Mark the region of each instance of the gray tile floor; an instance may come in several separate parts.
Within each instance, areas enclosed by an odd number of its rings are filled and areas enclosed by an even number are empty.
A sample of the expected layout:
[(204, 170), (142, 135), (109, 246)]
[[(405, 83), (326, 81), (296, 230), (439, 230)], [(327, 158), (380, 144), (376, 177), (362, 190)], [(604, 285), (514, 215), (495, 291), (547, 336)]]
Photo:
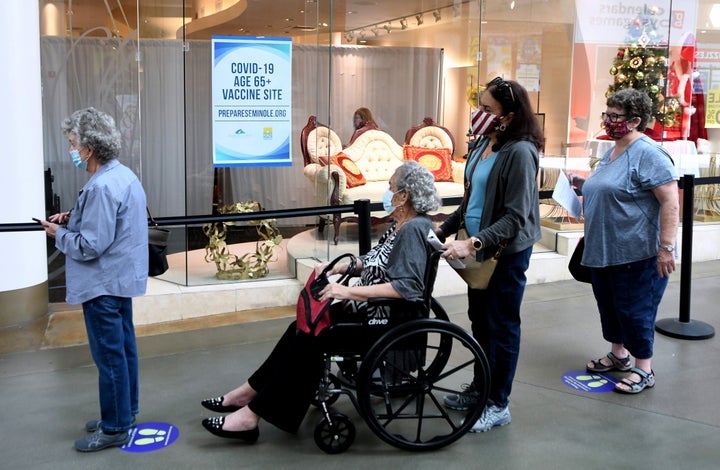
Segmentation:
[[(326, 455), (313, 444), (313, 429), (320, 416), (315, 409), (310, 412), (297, 436), (286, 434), (264, 423), (258, 444), (246, 445), (213, 437), (200, 426), (201, 419), (211, 414), (198, 404), (202, 398), (221, 394), (243, 380), (268, 352), (288, 321), (278, 320), (141, 339), (141, 422), (170, 422), (179, 428), (180, 436), (171, 446), (155, 452), (135, 454), (112, 449), (92, 454), (78, 454), (71, 445), (81, 434), (84, 421), (97, 416), (96, 373), (86, 346), (0, 356), (0, 427), (0, 469), (164, 468), (397, 468), (591, 469), (612, 468), (657, 469), (720, 469), (720, 407), (718, 403), (720, 343), (717, 338), (695, 341), (673, 339), (657, 334), (654, 364), (657, 386), (637, 396), (576, 391), (562, 383), (562, 374), (583, 368), (586, 361), (606, 352), (590, 287), (571, 281), (528, 286), (524, 302), (521, 356), (511, 401), (512, 424), (484, 434), (469, 434), (449, 447), (430, 453), (409, 453), (384, 444), (370, 432), (344, 398), (336, 407), (352, 417), (359, 432), (355, 443), (345, 455)], [(720, 329), (720, 261), (693, 265), (692, 317)], [(659, 318), (678, 318), (679, 277), (673, 277), (661, 306)], [(467, 327), (463, 296), (440, 298), (454, 321)]]

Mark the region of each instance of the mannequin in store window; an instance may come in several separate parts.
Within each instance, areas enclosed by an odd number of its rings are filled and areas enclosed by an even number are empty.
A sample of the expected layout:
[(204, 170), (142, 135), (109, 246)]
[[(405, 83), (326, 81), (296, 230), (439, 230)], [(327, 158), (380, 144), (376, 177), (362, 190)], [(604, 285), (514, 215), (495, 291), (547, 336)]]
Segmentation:
[(368, 108), (362, 107), (354, 111), (353, 124), (354, 131), (352, 136), (346, 147), (351, 145), (359, 136), (368, 130), (379, 129), (371, 112)]
[(670, 51), (670, 66), (668, 72), (668, 96), (677, 96), (680, 106), (680, 121), (675, 126), (662, 128), (662, 122), (656, 122), (654, 130), (658, 135), (662, 135), (664, 129), (664, 140), (690, 140), (695, 141), (699, 138), (707, 139), (707, 132), (705, 128), (705, 112), (704, 97), (702, 91), (702, 85), (694, 69), (696, 46), (694, 36), (690, 33), (686, 33), (682, 47), (673, 47)]

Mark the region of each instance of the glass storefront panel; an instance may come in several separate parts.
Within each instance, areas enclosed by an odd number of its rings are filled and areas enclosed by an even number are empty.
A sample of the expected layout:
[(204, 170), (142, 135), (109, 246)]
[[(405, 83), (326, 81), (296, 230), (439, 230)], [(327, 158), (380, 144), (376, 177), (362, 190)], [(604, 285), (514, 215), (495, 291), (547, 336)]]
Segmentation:
[[(367, 151), (348, 145), (353, 137), (355, 110), (369, 108), (386, 143), (374, 153), (404, 157), (407, 132), (429, 120), (447, 129), (453, 140), (450, 156), (461, 169), (467, 149), (469, 118), (484, 84), (496, 76), (519, 81), (529, 91), (546, 136), (545, 158), (574, 156), (586, 158), (601, 151), (599, 120), (610, 85), (654, 77), (647, 87), (662, 95), (659, 140), (685, 146), (680, 155), (695, 153), (712, 156), (719, 151), (718, 110), (720, 99), (720, 6), (708, 0), (596, 2), (592, 0), (524, 0), (491, 2), (479, 0), (413, 1), (277, 1), (271, 10), (264, 1), (202, 0), (121, 0), (116, 2), (41, 0), (43, 113), (46, 167), (51, 169), (60, 210), (69, 210), (86, 178), (71, 165), (59, 121), (76, 109), (91, 105), (113, 113), (124, 137), (121, 159), (141, 176), (154, 217), (210, 215), (229, 203), (255, 201), (268, 211), (336, 204), (326, 183), (338, 171), (352, 181), (352, 169), (305, 161), (303, 150), (309, 147), (319, 156), (331, 157), (341, 151), (352, 160)], [(278, 167), (212, 168), (211, 41), (212, 36), (292, 37), (292, 165)], [(341, 223), (337, 247), (331, 215), (321, 235), (317, 235), (318, 216), (276, 220), (287, 239), (310, 230), (308, 256), (326, 260), (358, 237), (355, 224)], [(219, 282), (192, 266), (202, 265), (206, 240), (201, 226), (173, 227), (172, 251), (182, 256), (182, 274), (172, 281), (190, 285)], [(367, 181), (348, 194), (378, 202), (393, 168), (365, 161), (356, 164)], [(232, 241), (248, 241), (255, 229), (243, 224), (230, 228)], [(314, 132), (310, 142), (302, 132), (310, 122), (329, 127), (333, 133)], [(642, 66), (633, 67), (632, 55), (650, 49), (654, 53), (642, 56)], [(683, 158), (703, 171), (713, 170), (703, 160)], [(385, 226), (376, 225), (371, 235), (375, 241)]]
[(612, 145), (601, 128), (600, 114), (604, 111), (606, 97), (621, 89), (631, 87), (646, 93), (653, 100), (653, 117), (645, 133), (663, 145), (673, 157), (680, 175), (689, 173), (703, 176), (712, 169), (708, 158), (717, 150), (718, 134), (713, 123), (714, 117), (705, 104), (713, 97), (713, 64), (704, 57), (717, 41), (717, 33), (710, 12), (714, 4), (705, 0), (698, 2), (693, 0), (629, 1), (616, 4), (607, 4), (583, 0), (577, 0), (573, 44), (570, 112), (568, 118), (568, 142), (577, 144), (568, 154), (597, 159)]

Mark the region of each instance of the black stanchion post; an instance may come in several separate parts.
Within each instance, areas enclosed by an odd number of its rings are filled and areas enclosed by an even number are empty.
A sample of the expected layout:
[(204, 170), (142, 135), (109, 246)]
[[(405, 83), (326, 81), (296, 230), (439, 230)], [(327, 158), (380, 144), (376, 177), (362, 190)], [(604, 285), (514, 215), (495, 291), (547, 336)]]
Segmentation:
[(358, 234), (359, 254), (363, 255), (370, 251), (371, 247), (371, 228), (370, 205), (370, 199), (361, 199), (354, 201), (354, 212), (358, 217)]
[(680, 268), (680, 288), (679, 319), (663, 319), (656, 321), (655, 329), (660, 333), (671, 337), (681, 339), (698, 340), (712, 338), (715, 333), (712, 326), (700, 321), (691, 321), (690, 316), (692, 264), (692, 246), (694, 207), (694, 188), (695, 184), (693, 175), (686, 175), (682, 178), (683, 196), (683, 202), (682, 213), (683, 217), (681, 246), (682, 250), (682, 260)]

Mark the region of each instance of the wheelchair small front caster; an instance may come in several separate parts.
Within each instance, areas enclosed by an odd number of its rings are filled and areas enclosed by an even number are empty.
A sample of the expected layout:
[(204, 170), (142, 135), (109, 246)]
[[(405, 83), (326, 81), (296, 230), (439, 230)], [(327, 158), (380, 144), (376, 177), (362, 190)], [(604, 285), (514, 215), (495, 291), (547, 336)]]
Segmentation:
[(333, 454), (341, 453), (347, 450), (353, 443), (356, 435), (356, 430), (354, 425), (346, 415), (339, 413), (330, 413), (330, 419), (324, 418), (319, 422), (315, 429), (314, 438), (317, 446), (326, 453)]

